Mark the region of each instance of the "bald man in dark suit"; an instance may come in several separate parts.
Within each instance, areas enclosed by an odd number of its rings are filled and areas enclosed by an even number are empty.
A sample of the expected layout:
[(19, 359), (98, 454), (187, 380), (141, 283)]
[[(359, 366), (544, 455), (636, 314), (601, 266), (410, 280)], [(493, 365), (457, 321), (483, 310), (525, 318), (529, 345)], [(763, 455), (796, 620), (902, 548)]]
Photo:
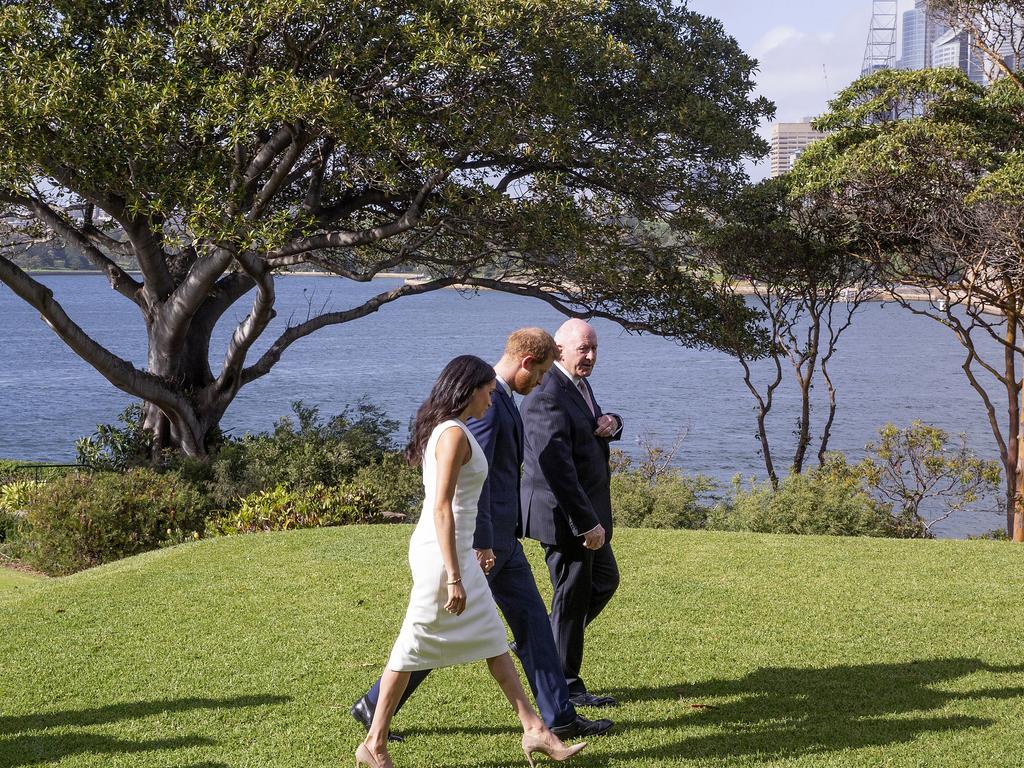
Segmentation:
[(621, 435), (622, 423), (618, 415), (603, 413), (587, 380), (597, 360), (597, 336), (592, 326), (580, 320), (569, 320), (555, 333), (560, 357), (542, 384), (523, 400), (522, 411), (525, 433), (524, 470), (522, 484), (522, 505), (525, 535), (542, 543), (554, 592), (550, 621), (572, 701), (575, 706), (613, 706), (617, 703), (611, 696), (597, 696), (588, 691), (581, 674), (585, 628), (598, 617), (617, 589), (620, 573), (611, 547), (612, 521), (610, 492), (609, 443)]

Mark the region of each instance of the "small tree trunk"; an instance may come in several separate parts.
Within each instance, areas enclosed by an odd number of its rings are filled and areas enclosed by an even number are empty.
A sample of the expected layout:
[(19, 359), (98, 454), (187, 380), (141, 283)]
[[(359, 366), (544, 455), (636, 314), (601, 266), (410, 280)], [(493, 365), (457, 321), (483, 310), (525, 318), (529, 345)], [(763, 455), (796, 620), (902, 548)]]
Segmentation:
[[(821, 311), (811, 303), (812, 308), (809, 314), (812, 320), (812, 326), (808, 350), (804, 353), (799, 353), (800, 357), (793, 358), (795, 371), (801, 393), (801, 413), (797, 438), (797, 442), (792, 465), (794, 473), (801, 474), (807, 451), (810, 444), (811, 393), (813, 386), (813, 377), (817, 363), (821, 326)], [(806, 372), (802, 366), (806, 366)]]
[(1021, 419), (1024, 414), (1020, 405), (1021, 383), (1016, 378), (1016, 355), (1017, 325), (1019, 321), (1015, 305), (1005, 309), (1006, 325), (1004, 352), (1004, 373), (1007, 388), (1009, 417), (1008, 424), (1006, 473), (1007, 495), (1007, 533), (1016, 541), (1024, 541), (1024, 530), (1021, 519), (1022, 501), (1019, 493), (1024, 487), (1024, 467), (1020, 441), (1022, 436)]

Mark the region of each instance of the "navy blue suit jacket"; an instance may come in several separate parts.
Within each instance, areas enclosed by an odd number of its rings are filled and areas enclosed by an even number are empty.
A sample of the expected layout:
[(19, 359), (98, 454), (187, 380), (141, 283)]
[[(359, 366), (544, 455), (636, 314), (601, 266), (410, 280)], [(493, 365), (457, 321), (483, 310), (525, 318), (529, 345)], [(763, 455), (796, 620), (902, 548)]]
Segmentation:
[(515, 541), (522, 536), (520, 505), (521, 469), (523, 458), (523, 438), (521, 417), (511, 397), (505, 393), (504, 388), (498, 383), (492, 396), (492, 403), (482, 418), (468, 420), (467, 425), (485, 452), (489, 468), (480, 496), (473, 546), (478, 549), (511, 550)]
[(554, 366), (540, 385), (524, 399), (522, 408), (525, 436), (522, 490), (523, 529), (526, 536), (547, 544), (563, 546), (579, 541), (579, 537), (601, 523), (609, 541), (612, 535), (612, 518), (610, 493), (609, 442), (621, 436), (621, 431), (612, 438), (599, 438), (594, 434), (601, 411), (586, 381), (597, 414), (592, 413), (582, 395), (563, 372)]

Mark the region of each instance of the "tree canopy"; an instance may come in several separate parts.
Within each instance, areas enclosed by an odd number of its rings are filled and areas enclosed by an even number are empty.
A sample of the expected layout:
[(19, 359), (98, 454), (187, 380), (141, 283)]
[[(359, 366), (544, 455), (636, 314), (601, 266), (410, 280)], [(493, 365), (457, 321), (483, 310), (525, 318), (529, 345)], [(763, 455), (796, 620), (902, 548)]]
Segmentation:
[[(684, 343), (714, 345), (720, 307), (650, 222), (678, 223), (743, 181), (742, 160), (766, 150), (754, 129), (773, 107), (752, 94), (755, 65), (715, 21), (663, 0), (351, 0), (104, 0), (16, 0), (0, 9), (0, 214), (6, 224), (6, 256), (0, 254), (0, 280), (37, 308), (61, 338), (116, 386), (149, 402), (147, 421), (164, 443), (198, 455), (240, 386), (268, 373), (290, 344), (324, 326), (358, 318), (399, 297), (457, 284), (487, 287), (543, 298), (563, 311), (612, 316), (632, 328), (652, 330), (667, 313)], [(9, 249), (50, 237), (77, 248), (102, 270), (117, 293), (138, 305), (150, 339), (147, 371), (119, 358), (85, 335), (45, 288), (12, 263)], [(274, 316), (274, 274), (304, 263), (362, 282), (387, 269), (411, 265), (430, 279), (381, 294), (364, 305), (317, 315), (287, 329), (254, 361), (247, 356)], [(229, 307), (255, 289), (251, 310), (236, 329), (218, 372), (210, 367), (210, 332)], [(116, 253), (135, 256), (141, 277), (118, 267)]]

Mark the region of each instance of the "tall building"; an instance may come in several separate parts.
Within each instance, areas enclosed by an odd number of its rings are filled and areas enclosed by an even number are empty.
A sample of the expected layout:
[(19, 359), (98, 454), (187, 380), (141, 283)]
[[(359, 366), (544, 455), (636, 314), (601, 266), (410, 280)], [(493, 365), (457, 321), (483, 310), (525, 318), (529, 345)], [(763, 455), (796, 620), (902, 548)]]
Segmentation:
[(771, 177), (775, 178), (791, 170), (796, 160), (809, 144), (824, 137), (824, 133), (814, 130), (811, 125), (811, 118), (805, 118), (802, 122), (789, 123), (778, 122), (773, 125), (770, 143)]
[(964, 71), (973, 82), (983, 85), (986, 81), (984, 65), (979, 54), (972, 44), (971, 36), (966, 30), (948, 30), (932, 44), (932, 66), (937, 68), (952, 67)]
[(915, 70), (933, 67), (933, 47), (936, 40), (947, 32), (948, 28), (929, 13), (926, 0), (915, 0), (915, 7), (904, 12), (902, 18), (901, 52), (897, 67), (901, 69)]
[[(916, 70), (934, 67), (956, 67), (964, 71), (973, 82), (986, 85), (998, 76), (997, 69), (988, 58), (979, 53), (969, 32), (961, 29), (952, 30), (933, 15), (928, 9), (928, 0), (915, 0), (914, 7), (902, 14), (900, 55), (896, 65), (899, 69)], [(1024, 35), (1024, 17), (1009, 10), (1006, 19), (997, 22), (1008, 37), (997, 43), (1000, 52), (1011, 69), (1020, 67), (1015, 58), (1014, 51), (1021, 49)], [(982, 35), (986, 36), (985, 26), (982, 21)]]

